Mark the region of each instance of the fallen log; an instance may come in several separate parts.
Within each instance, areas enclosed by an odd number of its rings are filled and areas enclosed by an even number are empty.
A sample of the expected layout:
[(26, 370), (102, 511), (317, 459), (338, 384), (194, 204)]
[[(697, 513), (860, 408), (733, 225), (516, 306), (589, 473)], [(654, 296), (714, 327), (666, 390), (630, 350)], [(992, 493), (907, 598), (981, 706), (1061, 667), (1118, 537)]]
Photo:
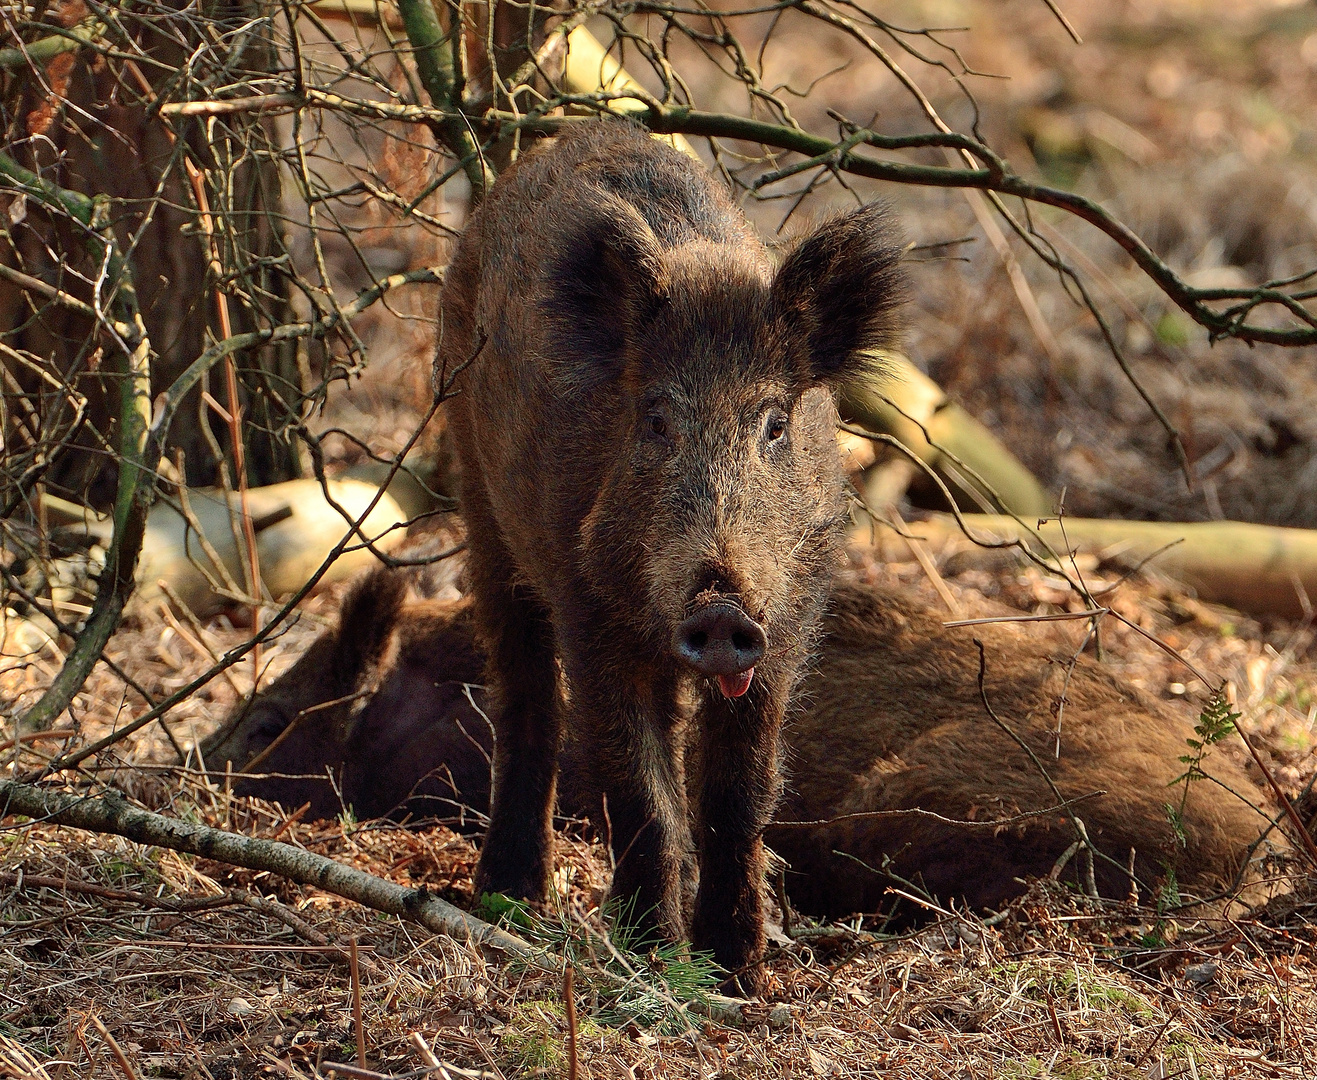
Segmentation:
[[(1004, 515), (962, 515), (972, 537), (993, 542), (1016, 538), (1040, 555), (1048, 555), (1043, 541), (1063, 557), (1069, 551), (1087, 552), (1130, 568), (1143, 563), (1193, 589), (1201, 599), (1220, 603), (1257, 617), (1301, 618), (1311, 613), (1310, 598), (1317, 595), (1317, 531), (1231, 521), (1178, 523), (1065, 518), (1063, 524), (1052, 518), (1035, 531)], [(952, 515), (935, 514), (909, 525), (912, 534), (942, 544), (965, 535)], [(882, 529), (880, 536), (894, 537), (895, 533)], [(870, 534), (867, 527), (861, 531), (866, 542)]]
[[(843, 384), (839, 404), (842, 417), (870, 431), (891, 435), (943, 479), (956, 496), (989, 508), (999, 508), (1031, 518), (1054, 512), (1054, 501), (1041, 484), (989, 430), (950, 398), (938, 385), (902, 355), (885, 355), (884, 374)], [(880, 513), (886, 505), (899, 502), (919, 467), (902, 456), (867, 469), (861, 484), (867, 504)]]
[[(361, 533), (381, 550), (387, 551), (404, 539), (407, 517), (391, 494), (381, 492), (376, 484), (351, 479), (329, 480), (323, 489), (319, 482), (306, 478), (249, 490), (248, 502), (255, 530), (262, 590), (272, 599), (295, 592), (310, 578), (355, 521), (378, 495), (378, 501), (361, 526)], [(195, 488), (173, 503), (158, 501), (148, 515), (136, 577), (138, 584), (132, 603), (154, 603), (166, 597), (162, 580), (180, 601), (202, 617), (245, 599), (244, 552), (238, 494)], [(99, 539), (108, 538), (110, 524), (103, 515), (60, 499), (42, 498), (50, 525), (82, 532)], [(342, 580), (377, 560), (360, 541), (344, 551), (326, 573), (325, 580)], [(325, 488), (341, 512), (326, 499)]]

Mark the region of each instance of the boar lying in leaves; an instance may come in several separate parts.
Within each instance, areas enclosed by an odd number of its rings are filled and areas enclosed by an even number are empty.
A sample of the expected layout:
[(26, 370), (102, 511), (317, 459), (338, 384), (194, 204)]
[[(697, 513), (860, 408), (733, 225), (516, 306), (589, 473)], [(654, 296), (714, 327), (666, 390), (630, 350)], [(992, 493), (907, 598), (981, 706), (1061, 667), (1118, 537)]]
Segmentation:
[[(445, 278), (438, 361), (441, 378), (457, 372), (456, 393), (446, 407), (468, 535), (468, 570), (476, 633), (485, 655), (495, 740), (491, 818), (476, 874), (477, 888), (538, 901), (548, 890), (558, 751), (565, 737), (582, 744), (594, 764), (589, 779), (610, 808), (613, 891), (671, 939), (690, 938), (754, 992), (761, 984), (763, 834), (779, 798), (779, 730), (814, 639), (842, 535), (844, 500), (835, 437), (834, 387), (874, 363), (869, 352), (892, 339), (901, 249), (881, 207), (871, 205), (825, 221), (776, 263), (718, 181), (697, 162), (626, 122), (576, 124), (502, 174), (463, 233)], [(559, 694), (560, 668), (572, 691)]]
[[(1115, 899), (1129, 894), (1129, 880), (1121, 868), (1136, 851), (1135, 873), (1145, 888), (1173, 873), (1184, 890), (1202, 896), (1231, 883), (1265, 822), (1243, 799), (1262, 806), (1263, 796), (1243, 772), (1220, 753), (1210, 755), (1205, 768), (1220, 783), (1190, 784), (1177, 836), (1164, 807), (1179, 804), (1186, 789), (1170, 785), (1182, 772), (1190, 724), (1083, 657), (1068, 684), (1057, 759), (1053, 705), (1062, 688), (1065, 665), (1042, 657), (1039, 642), (1008, 626), (948, 630), (922, 604), (884, 589), (841, 581), (832, 593), (819, 650), (783, 732), (788, 783), (777, 821), (827, 824), (769, 826), (765, 841), (789, 862), (786, 885), (793, 904), (812, 915), (883, 911), (893, 882), (914, 881), (932, 895), (990, 909), (1022, 891), (1021, 877), (1046, 875), (1075, 839), (1074, 827), (1058, 811), (1021, 819), (1019, 815), (1056, 806), (1055, 796), (1029, 755), (988, 717), (979, 694), (976, 636), (986, 644), (985, 691), (996, 715), (1033, 749), (1066, 800), (1081, 799), (1074, 809), (1101, 854), (1094, 867), (1098, 891)], [(327, 632), (230, 727), (202, 749), (213, 772), (255, 761), (254, 776), (235, 778), (234, 792), (278, 800), (291, 809), (310, 802), (310, 816), (334, 816), (348, 803), (359, 816), (436, 817), (474, 830), (488, 806), (492, 738), (480, 681), (483, 668), (468, 604), (408, 599), (399, 575), (380, 570), (349, 595), (342, 612), (343, 632)], [(561, 809), (570, 816), (589, 815), (595, 788), (582, 780), (593, 760), (571, 741), (562, 755)], [(1003, 822), (996, 826), (965, 827), (952, 821)], [(1074, 859), (1065, 872), (1074, 881), (1081, 861)]]

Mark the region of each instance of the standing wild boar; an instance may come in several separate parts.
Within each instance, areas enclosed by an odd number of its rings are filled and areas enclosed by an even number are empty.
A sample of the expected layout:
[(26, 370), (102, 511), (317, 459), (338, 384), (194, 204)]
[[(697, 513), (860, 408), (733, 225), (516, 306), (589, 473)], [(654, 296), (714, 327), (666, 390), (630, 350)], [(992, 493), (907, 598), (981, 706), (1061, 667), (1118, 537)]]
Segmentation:
[[(871, 205), (825, 222), (776, 264), (724, 192), (698, 163), (623, 122), (589, 122), (526, 155), (496, 183), (462, 236), (444, 283), (438, 363), (443, 374), (461, 371), (449, 412), (469, 540), (469, 583), (492, 692), (495, 738), (493, 806), (477, 872), (477, 888), (539, 900), (549, 881), (557, 753), (566, 723), (589, 750), (611, 825), (615, 895), (628, 899), (668, 937), (691, 937), (753, 993), (762, 983), (762, 832), (778, 799), (778, 736), (801, 664), (811, 648), (841, 534), (844, 506), (835, 437), (834, 386), (869, 363), (864, 352), (890, 341), (899, 291), (899, 248), (883, 210)], [(700, 760), (691, 843), (683, 751), (687, 718), (679, 704), (692, 683), (698, 700), (691, 750)], [(559, 664), (570, 704), (560, 716)], [(689, 924), (683, 894), (698, 881)]]

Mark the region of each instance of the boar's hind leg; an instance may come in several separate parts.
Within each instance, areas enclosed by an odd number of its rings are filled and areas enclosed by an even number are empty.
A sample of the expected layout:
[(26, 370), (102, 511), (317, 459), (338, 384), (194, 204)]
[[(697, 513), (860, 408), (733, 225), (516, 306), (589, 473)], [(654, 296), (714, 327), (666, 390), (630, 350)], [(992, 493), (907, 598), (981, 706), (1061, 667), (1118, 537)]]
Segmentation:
[(732, 975), (728, 986), (753, 994), (763, 992), (762, 959), (765, 941), (762, 892), (764, 869), (763, 831), (770, 820), (779, 795), (778, 741), (786, 693), (773, 683), (789, 684), (789, 679), (775, 680), (762, 664), (747, 695), (738, 699), (715, 698), (708, 701), (700, 718), (701, 728), (695, 750), (700, 755), (698, 808), (699, 884), (692, 926), (692, 939), (696, 948), (712, 951), (715, 960)]
[(623, 919), (642, 928), (656, 929), (671, 941), (687, 937), (683, 885), (694, 874), (682, 772), (681, 733), (675, 720), (676, 711), (672, 688), (658, 694), (658, 702), (617, 680), (601, 680), (597, 673), (586, 683), (572, 679), (574, 730), (582, 732), (595, 773), (593, 781), (607, 817), (597, 823), (605, 830), (615, 865), (611, 895), (624, 905)]
[(471, 546), (468, 568), (482, 643), (487, 651), (487, 673), (492, 701), (491, 719), (495, 737), (490, 824), (483, 843), (475, 877), (476, 895), (493, 891), (538, 902), (547, 895), (552, 861), (552, 819), (561, 729), (553, 635), (547, 612), (537, 600), (510, 582), (510, 562), (490, 524), (483, 544)]

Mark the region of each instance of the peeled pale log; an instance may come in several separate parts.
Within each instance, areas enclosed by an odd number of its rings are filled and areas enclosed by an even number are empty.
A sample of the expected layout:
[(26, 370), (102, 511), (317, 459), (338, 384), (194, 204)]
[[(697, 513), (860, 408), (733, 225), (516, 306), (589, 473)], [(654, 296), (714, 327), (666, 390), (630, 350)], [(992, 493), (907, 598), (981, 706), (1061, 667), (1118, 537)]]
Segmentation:
[(308, 6), (320, 17), (327, 20), (344, 19), (364, 26), (385, 25), (394, 30), (403, 29), (402, 19), (394, 5), (373, 0), (311, 0)]
[[(887, 355), (885, 376), (844, 384), (839, 403), (843, 417), (873, 432), (893, 435), (944, 479), (956, 494), (968, 494), (992, 507), (994, 493), (1004, 508), (1027, 517), (1040, 516), (1053, 512), (1054, 502), (1037, 479), (1004, 447), (990, 431), (949, 398), (942, 389), (900, 354)], [(876, 466), (866, 477), (866, 498), (875, 509), (900, 499), (917, 466), (896, 464), (895, 474), (885, 465)], [(956, 459), (979, 475), (984, 483), (979, 483), (968, 470), (957, 465)]]
[[(1234, 522), (1171, 523), (1065, 518), (1063, 539), (1060, 525), (1052, 519), (1037, 531), (1063, 558), (1069, 548), (1094, 553), (1105, 559), (1119, 559), (1124, 566), (1135, 566), (1157, 553), (1147, 565), (1193, 589), (1201, 599), (1221, 603), (1257, 617), (1300, 618), (1309, 599), (1317, 596), (1317, 531)], [(964, 515), (968, 528), (979, 538), (1004, 539), (1019, 538), (1044, 554), (1044, 550), (1025, 528), (1009, 517), (994, 515)], [(910, 532), (933, 541), (964, 536), (951, 515), (935, 515), (910, 525)]]
[[(257, 551), (264, 590), (274, 598), (294, 592), (306, 582), (350, 528), (343, 515), (327, 502), (320, 484), (311, 479), (291, 481), (249, 491), (249, 505), (255, 524), (264, 525), (257, 533)], [(157, 581), (164, 579), (181, 601), (200, 614), (217, 611), (227, 600), (206, 577), (224, 582), (181, 513), (162, 502), (152, 509), (138, 572), (138, 600), (150, 601), (164, 595)], [(221, 557), (231, 581), (244, 585), (244, 556), (236, 494), (227, 503), (220, 492), (190, 492), (189, 507), (212, 549)], [(378, 494), (379, 499), (361, 529), (371, 539), (407, 519), (394, 499), (374, 485), (353, 480), (328, 481), (330, 495), (354, 521)], [(327, 573), (324, 580), (342, 579), (377, 561), (368, 549), (343, 552)], [(378, 541), (384, 549), (403, 540), (404, 530), (400, 527)]]
[[(137, 570), (134, 603), (152, 603), (166, 596), (161, 580), (178, 599), (200, 615), (212, 614), (247, 593), (239, 497), (208, 489), (189, 490), (187, 501), (196, 529), (176, 507), (160, 501), (150, 511)], [(311, 577), (350, 528), (342, 513), (330, 505), (319, 482), (307, 478), (254, 489), (248, 492), (248, 506), (256, 529), (258, 558), (264, 593), (273, 598), (293, 593)], [(378, 501), (362, 525), (362, 532), (383, 551), (399, 544), (406, 533), (399, 525), (408, 520), (397, 501), (374, 484), (343, 478), (326, 483), (331, 496), (354, 522), (378, 494)], [(104, 541), (109, 539), (109, 524), (101, 515), (58, 499), (44, 499), (49, 523), (86, 531)], [(342, 552), (322, 579), (329, 581), (345, 578), (377, 560), (367, 548)], [(358, 548), (359, 538), (350, 541), (349, 548)]]

